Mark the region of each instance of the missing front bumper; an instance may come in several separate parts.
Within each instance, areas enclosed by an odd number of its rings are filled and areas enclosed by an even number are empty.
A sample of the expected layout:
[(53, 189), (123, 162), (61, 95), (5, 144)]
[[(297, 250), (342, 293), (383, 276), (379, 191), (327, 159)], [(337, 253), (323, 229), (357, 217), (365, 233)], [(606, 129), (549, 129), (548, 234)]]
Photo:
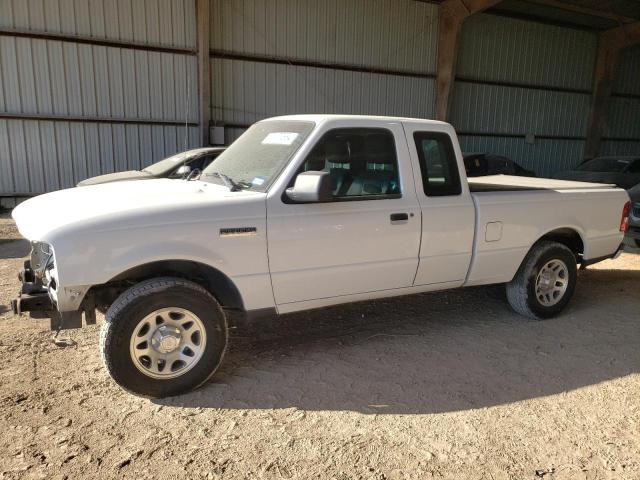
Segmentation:
[[(60, 330), (78, 328), (82, 327), (82, 311), (62, 312), (57, 311), (47, 292), (34, 293), (21, 293), (16, 299), (12, 300), (12, 307), (14, 315), (19, 315), (28, 312), (31, 318), (38, 319), (50, 318), (50, 330)], [(91, 323), (91, 319), (87, 318), (87, 323)], [(96, 323), (94, 318), (93, 323)]]
[[(28, 259), (24, 265), (24, 269), (19, 272), (18, 277), (22, 283), (20, 292), (17, 298), (13, 299), (11, 303), (13, 312), (16, 316), (28, 312), (30, 317), (36, 319), (50, 318), (50, 330), (57, 330), (77, 328), (82, 328), (82, 311), (58, 312), (47, 291), (35, 276)], [(87, 324), (95, 323), (95, 311), (85, 311), (85, 316)]]
[(47, 292), (45, 290), (44, 292), (30, 293), (21, 292), (17, 298), (12, 300), (12, 307), (14, 314), (19, 315), (24, 312), (51, 312), (55, 310), (55, 308)]

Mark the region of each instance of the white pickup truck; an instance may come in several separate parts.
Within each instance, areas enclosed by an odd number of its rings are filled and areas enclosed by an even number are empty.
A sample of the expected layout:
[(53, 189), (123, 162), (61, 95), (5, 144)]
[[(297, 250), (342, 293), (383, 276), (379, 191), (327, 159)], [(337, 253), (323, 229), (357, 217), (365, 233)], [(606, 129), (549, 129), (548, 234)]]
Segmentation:
[(325, 115), (298, 115), (268, 119), (254, 124), (196, 179), (132, 181), (69, 189), (43, 195), (24, 202), (12, 212), (21, 233), (32, 242), (32, 255), (21, 274), (23, 292), (14, 302), (14, 312), (31, 311), (33, 317), (47, 311), (53, 329), (81, 327), (82, 322), (95, 323), (95, 310), (106, 312), (100, 343), (105, 366), (118, 385), (138, 394), (160, 397), (188, 391), (207, 381), (219, 366), (228, 343), (228, 324), (235, 311), (249, 319), (357, 301), (466, 286), (505, 283), (508, 300), (517, 313), (537, 320), (557, 315), (568, 303), (576, 285), (577, 264), (587, 265), (614, 256), (620, 251), (629, 206), (626, 191), (606, 185), (504, 176), (479, 177), (468, 183), (456, 135), (449, 123), (405, 118)]

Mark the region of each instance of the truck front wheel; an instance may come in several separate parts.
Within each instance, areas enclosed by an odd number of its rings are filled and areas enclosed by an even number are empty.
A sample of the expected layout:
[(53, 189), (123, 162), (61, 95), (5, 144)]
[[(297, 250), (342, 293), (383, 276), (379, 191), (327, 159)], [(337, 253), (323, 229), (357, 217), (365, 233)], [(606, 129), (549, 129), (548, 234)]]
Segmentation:
[(544, 240), (535, 244), (525, 258), (518, 271), (512, 281), (506, 284), (506, 292), (509, 303), (516, 312), (526, 317), (537, 320), (549, 318), (557, 315), (563, 310), (570, 300), (574, 292), (577, 279), (577, 271), (576, 258), (573, 252), (566, 246), (557, 242)]
[(228, 342), (228, 332), (225, 316), (215, 298), (198, 284), (180, 278), (164, 277), (141, 282), (133, 286), (120, 295), (108, 310), (101, 330), (100, 345), (104, 365), (111, 376), (120, 386), (133, 393), (150, 397), (164, 397), (184, 393), (198, 387), (209, 379), (221, 363)]

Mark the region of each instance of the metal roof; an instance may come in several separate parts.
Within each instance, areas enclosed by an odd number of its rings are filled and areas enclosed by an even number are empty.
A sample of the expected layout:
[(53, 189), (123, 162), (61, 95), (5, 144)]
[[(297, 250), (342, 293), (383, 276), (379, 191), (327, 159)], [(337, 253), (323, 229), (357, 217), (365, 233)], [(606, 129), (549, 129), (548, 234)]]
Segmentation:
[[(614, 28), (622, 24), (640, 21), (640, 0), (504, 0), (485, 12), (490, 13), (534, 20), (571, 27), (599, 31)], [(441, 3), (445, 0), (434, 0), (433, 3)]]

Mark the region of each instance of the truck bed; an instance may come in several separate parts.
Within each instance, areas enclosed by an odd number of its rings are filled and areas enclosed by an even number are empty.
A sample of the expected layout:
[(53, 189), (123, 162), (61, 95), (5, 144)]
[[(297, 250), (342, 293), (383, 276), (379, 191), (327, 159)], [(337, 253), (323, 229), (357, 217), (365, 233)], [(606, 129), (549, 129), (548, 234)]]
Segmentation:
[(615, 185), (551, 179), (503, 175), (485, 176), (468, 178), (469, 189), (473, 193), (488, 192), (509, 191), (554, 190), (558, 191), (577, 190), (583, 191), (588, 190), (597, 190), (609, 187), (615, 187)]
[(476, 237), (470, 270), (465, 285), (475, 285), (506, 282), (510, 281), (532, 245), (543, 235), (556, 230), (559, 225), (578, 233), (583, 246), (582, 259), (587, 260), (600, 258), (615, 252), (621, 242), (619, 228), (624, 192), (612, 185), (525, 177), (496, 175), (470, 178), (469, 184), (476, 213)]

